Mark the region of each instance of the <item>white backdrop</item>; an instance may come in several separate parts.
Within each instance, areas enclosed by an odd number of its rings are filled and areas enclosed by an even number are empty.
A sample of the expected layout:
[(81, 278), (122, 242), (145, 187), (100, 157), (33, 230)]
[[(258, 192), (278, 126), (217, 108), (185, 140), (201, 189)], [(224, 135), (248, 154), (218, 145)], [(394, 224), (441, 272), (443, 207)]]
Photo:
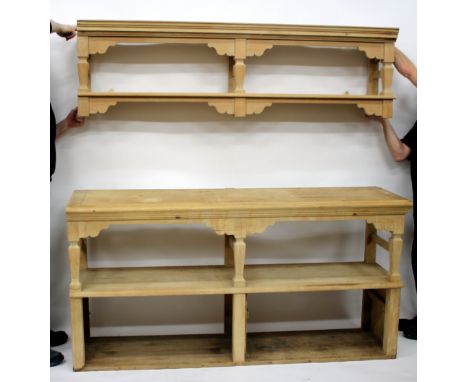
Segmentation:
[[(366, 186), (380, 186), (411, 199), (411, 191), (408, 163), (395, 163), (388, 153), (380, 125), (365, 118), (361, 110), (345, 106), (275, 105), (259, 115), (240, 119), (220, 114), (206, 105), (158, 104), (123, 104), (110, 108), (106, 115), (89, 117), (84, 128), (68, 132), (57, 141), (57, 169), (51, 184), (51, 328), (69, 328), (68, 293), (69, 278), (64, 208), (73, 190), (79, 189)], [(225, 0), (169, 1), (51, 0), (51, 18), (62, 23), (74, 23), (78, 19), (156, 20), (376, 26), (401, 28), (397, 44), (416, 64), (416, 1), (399, 0), (373, 1), (369, 0), (287, 1), (229, 1)], [(92, 86), (94, 90), (188, 91), (226, 91), (227, 60), (205, 46), (143, 45), (111, 47), (106, 55), (92, 57)], [(263, 56), (247, 60), (246, 90), (253, 92), (315, 93), (366, 92), (366, 61), (363, 53), (348, 50), (275, 47)], [(137, 266), (148, 265), (221, 264), (223, 260), (223, 239), (207, 228), (196, 226), (112, 227), (90, 242), (90, 266)], [(92, 301), (93, 334), (181, 333), (221, 331), (223, 309), (221, 296), (164, 298), (104, 299)], [(276, 224), (264, 233), (247, 239), (247, 263), (276, 262), (352, 261), (363, 258), (363, 222), (308, 222)], [(313, 294), (249, 295), (250, 330), (267, 330), (355, 326), (359, 322), (360, 292), (329, 292)], [(54, 35), (51, 39), (51, 102), (59, 121), (77, 103), (76, 39), (66, 42)], [(395, 101), (393, 125), (401, 137), (407, 132), (416, 119), (416, 90), (407, 80), (395, 73), (394, 84)], [(402, 262), (402, 275), (406, 286), (402, 291), (402, 317), (412, 317), (416, 311), (416, 297), (409, 260), (413, 221), (408, 215), (406, 241)], [(386, 264), (386, 254), (379, 253), (379, 262)]]

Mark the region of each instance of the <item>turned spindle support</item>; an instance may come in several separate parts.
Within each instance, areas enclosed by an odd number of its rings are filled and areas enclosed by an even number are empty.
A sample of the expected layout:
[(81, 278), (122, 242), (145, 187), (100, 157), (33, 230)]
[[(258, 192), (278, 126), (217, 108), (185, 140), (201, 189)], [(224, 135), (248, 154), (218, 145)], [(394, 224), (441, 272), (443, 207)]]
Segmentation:
[(244, 84), (246, 69), (245, 61), (246, 57), (246, 39), (235, 39), (235, 50), (233, 70), (233, 83), (234, 89), (232, 90), (236, 93), (245, 93)]
[(78, 68), (79, 84), (79, 91), (90, 91), (91, 87), (90, 79), (89, 50), (89, 38), (86, 36), (79, 36), (77, 43)]
[(389, 240), (389, 253), (390, 257), (389, 276), (390, 281), (400, 281), (400, 261), (403, 245), (402, 235), (398, 233), (392, 233), (392, 234)]
[(235, 287), (244, 286), (245, 284), (244, 271), (245, 259), (246, 245), (243, 237), (236, 236), (233, 246), (234, 264), (235, 269), (234, 270), (234, 274), (233, 283)]
[(384, 47), (384, 55), (383, 64), (381, 72), (382, 82), (382, 95), (392, 95), (392, 86), (393, 74), (394, 68), (393, 70), (394, 56), (394, 44), (386, 43)]

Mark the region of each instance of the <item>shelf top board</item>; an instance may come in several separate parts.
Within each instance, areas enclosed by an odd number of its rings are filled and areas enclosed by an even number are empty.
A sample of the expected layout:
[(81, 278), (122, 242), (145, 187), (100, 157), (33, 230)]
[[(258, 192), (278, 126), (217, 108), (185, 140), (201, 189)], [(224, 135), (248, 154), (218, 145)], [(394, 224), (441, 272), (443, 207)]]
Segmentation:
[(201, 99), (233, 99), (237, 98), (256, 99), (262, 100), (267, 99), (280, 100), (285, 99), (312, 100), (316, 99), (335, 100), (354, 100), (358, 101), (362, 100), (366, 101), (373, 100), (393, 100), (396, 98), (391, 94), (384, 95), (340, 94), (286, 94), (264, 93), (235, 93), (231, 92), (209, 93), (205, 93), (161, 92), (131, 92), (109, 91), (105, 92), (83, 91), (79, 91), (77, 95), (81, 97), (102, 98), (171, 98), (178, 99), (182, 98)]
[(208, 189), (110, 190), (78, 190), (74, 192), (66, 210), (68, 221), (95, 220), (131, 220), (140, 215), (148, 219), (172, 219), (229, 218), (284, 217), (326, 215), (335, 216), (340, 214), (349, 215), (404, 215), (412, 206), (411, 201), (378, 187), (339, 187), (335, 188), (277, 188), (255, 189), (250, 188)]
[(204, 38), (242, 38), (265, 39), (308, 40), (389, 42), (395, 42), (398, 35), (399, 29), (395, 28), (345, 26), (324, 26), (302, 25), (272, 24), (216, 23), (194, 22), (144, 21), (102, 20), (77, 20), (77, 30), (80, 35), (100, 37), (181, 37)]

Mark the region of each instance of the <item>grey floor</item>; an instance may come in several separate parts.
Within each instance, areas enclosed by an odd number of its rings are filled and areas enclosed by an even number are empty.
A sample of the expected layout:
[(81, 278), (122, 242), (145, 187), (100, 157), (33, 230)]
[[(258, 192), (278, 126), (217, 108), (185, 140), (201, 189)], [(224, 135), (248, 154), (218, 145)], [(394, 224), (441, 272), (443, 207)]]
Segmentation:
[(204, 381), (239, 382), (243, 381), (294, 382), (320, 381), (373, 382), (397, 382), (416, 381), (417, 349), (417, 341), (407, 340), (400, 332), (398, 342), (398, 357), (394, 360), (297, 364), (289, 365), (245, 366), (215, 368), (129, 371), (105, 372), (73, 372), (71, 361), (71, 347), (70, 342), (55, 349), (64, 353), (65, 360), (62, 364), (50, 369), (50, 382), (76, 381), (95, 382), (118, 382), (122, 381), (142, 382), (175, 381), (179, 382), (194, 381)]

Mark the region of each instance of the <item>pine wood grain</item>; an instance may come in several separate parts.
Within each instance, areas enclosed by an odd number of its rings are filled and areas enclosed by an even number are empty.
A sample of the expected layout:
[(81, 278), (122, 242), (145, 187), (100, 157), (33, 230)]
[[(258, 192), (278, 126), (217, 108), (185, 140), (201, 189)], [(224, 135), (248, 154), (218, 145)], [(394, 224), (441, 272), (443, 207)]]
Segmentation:
[(354, 41), (391, 41), (395, 41), (398, 34), (398, 28), (386, 28), (343, 26), (322, 26), (275, 24), (229, 23), (185, 22), (153, 21), (92, 20), (78, 20), (77, 29), (80, 34), (91, 36), (149, 36), (153, 37), (158, 36), (164, 37), (169, 35), (174, 37), (223, 38), (243, 38), (270, 39), (274, 38), (327, 40)]
[[(88, 349), (84, 371), (101, 370), (121, 370), (227, 366), (235, 364), (231, 359), (230, 338), (221, 334), (197, 335), (173, 336), (91, 338), (87, 344)], [(382, 350), (378, 340), (372, 333), (358, 329), (309, 331), (270, 333), (248, 333), (246, 358), (243, 365), (267, 364), (342, 361), (395, 358), (385, 354)]]
[(351, 263), (336, 263), (247, 265), (245, 269), (245, 276), (246, 282), (244, 286), (235, 286), (232, 281), (233, 269), (225, 266), (194, 266), (131, 268), (116, 268), (88, 269), (81, 272), (82, 290), (70, 290), (71, 297), (114, 297), (196, 295), (248, 293), (293, 292), (369, 289), (378, 288), (395, 288), (403, 286), (400, 281), (393, 282), (388, 280), (386, 270), (377, 264), (369, 264), (357, 262)]
[(126, 220), (145, 218), (161, 219), (168, 218), (181, 221), (185, 219), (206, 217), (219, 218), (250, 217), (294, 217), (318, 215), (336, 216), (346, 214), (353, 216), (364, 215), (389, 215), (404, 214), (413, 206), (409, 200), (378, 187), (346, 187), (328, 188), (319, 188), (219, 189), (163, 190), (82, 190), (74, 192), (66, 210), (68, 221), (81, 221), (121, 219)]

